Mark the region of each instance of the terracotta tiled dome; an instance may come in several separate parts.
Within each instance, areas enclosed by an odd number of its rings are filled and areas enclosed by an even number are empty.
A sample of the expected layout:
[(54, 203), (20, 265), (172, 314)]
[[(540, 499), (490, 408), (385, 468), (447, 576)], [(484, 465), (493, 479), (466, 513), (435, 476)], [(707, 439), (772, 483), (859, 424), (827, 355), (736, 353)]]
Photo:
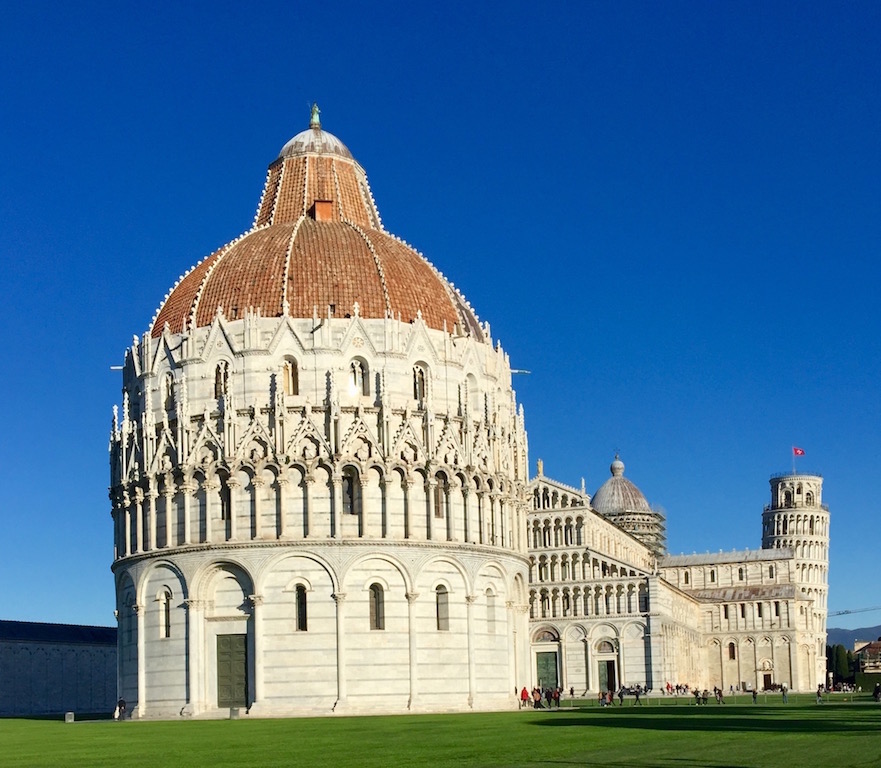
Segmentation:
[(312, 317), (316, 310), (320, 317), (330, 311), (338, 315), (350, 314), (357, 301), (362, 318), (399, 318), (408, 323), (420, 315), (429, 327), (484, 337), (477, 318), (464, 299), (422, 255), (383, 229), (364, 171), (339, 139), (321, 129), (315, 110), (310, 128), (289, 140), (268, 170), (265, 186), (252, 229), (238, 239), (211, 254), (182, 277), (162, 303), (151, 326), (151, 334), (158, 337), (167, 323), (173, 333), (210, 324), (219, 307), (227, 319), (238, 319), (251, 308), (265, 316)]

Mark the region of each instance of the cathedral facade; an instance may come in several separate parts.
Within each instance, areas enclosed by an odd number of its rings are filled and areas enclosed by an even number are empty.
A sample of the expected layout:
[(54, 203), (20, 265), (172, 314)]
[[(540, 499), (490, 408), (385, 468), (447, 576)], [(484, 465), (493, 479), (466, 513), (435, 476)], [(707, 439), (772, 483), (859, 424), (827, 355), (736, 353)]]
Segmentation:
[[(663, 516), (642, 505), (615, 507), (618, 495), (598, 492), (592, 498), (540, 477), (530, 482), (525, 421), (512, 388), (509, 358), (460, 293), (422, 255), (384, 229), (364, 171), (341, 141), (322, 129), (316, 108), (309, 128), (290, 140), (269, 167), (252, 228), (184, 273), (161, 302), (147, 332), (134, 339), (124, 358), (122, 406), (114, 411), (110, 450), (120, 694), (138, 717), (218, 716), (240, 707), (255, 715), (337, 712), (459, 711), (510, 707), (516, 689), (542, 679), (590, 691), (617, 681), (652, 681), (689, 674), (691, 682), (729, 679), (727, 642), (742, 648), (753, 637), (762, 664), (766, 637), (731, 619), (716, 634), (716, 607), (739, 605), (736, 589), (758, 588), (751, 602), (782, 603), (794, 652), (785, 673), (799, 684), (814, 680), (824, 653), (807, 650), (813, 673), (799, 654), (807, 636), (797, 618), (811, 603), (798, 589), (804, 579), (821, 573), (825, 611), (825, 566), (817, 534), (815, 571), (797, 571), (795, 528), (766, 512), (767, 558), (748, 561), (746, 584), (728, 584), (734, 565), (717, 563), (718, 587), (707, 581), (710, 566), (665, 556)], [(813, 514), (821, 515), (819, 478), (808, 478)], [(775, 681), (784, 669), (781, 651), (770, 657)], [(769, 626), (767, 636), (777, 645), (784, 637)], [(792, 598), (774, 598), (786, 582)]]
[(544, 477), (540, 462), (539, 475), (530, 485), (532, 504), (528, 521), (530, 553), (530, 615), (536, 676), (541, 685), (566, 687), (584, 695), (638, 685), (653, 690), (679, 685), (702, 688), (761, 690), (783, 687), (810, 691), (825, 683), (829, 524), (829, 510), (822, 502), (822, 478), (816, 475), (782, 474), (770, 479), (771, 500), (761, 514), (761, 549), (687, 555), (667, 555), (662, 513), (652, 509), (639, 489), (624, 476), (624, 464), (616, 457), (610, 468), (612, 475), (592, 496)]

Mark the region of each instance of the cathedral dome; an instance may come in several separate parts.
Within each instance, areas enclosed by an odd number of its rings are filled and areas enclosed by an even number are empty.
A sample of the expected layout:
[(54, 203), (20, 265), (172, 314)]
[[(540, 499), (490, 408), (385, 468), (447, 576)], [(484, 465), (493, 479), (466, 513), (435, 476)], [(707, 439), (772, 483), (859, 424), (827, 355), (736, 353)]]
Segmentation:
[(339, 139), (321, 128), (316, 107), (309, 128), (289, 140), (269, 168), (252, 229), (207, 257), (179, 279), (158, 309), (149, 331), (154, 338), (160, 336), (167, 325), (172, 333), (210, 325), (219, 309), (228, 320), (241, 319), (250, 309), (264, 316), (306, 318), (357, 314), (366, 319), (398, 318), (409, 323), (420, 317), (431, 328), (485, 339), (478, 319), (462, 295), (419, 252), (384, 230), (363, 169)]
[(617, 455), (610, 466), (612, 476), (602, 484), (591, 499), (591, 505), (596, 511), (605, 516), (613, 516), (626, 512), (652, 512), (651, 507), (642, 492), (628, 479), (624, 477), (624, 464)]

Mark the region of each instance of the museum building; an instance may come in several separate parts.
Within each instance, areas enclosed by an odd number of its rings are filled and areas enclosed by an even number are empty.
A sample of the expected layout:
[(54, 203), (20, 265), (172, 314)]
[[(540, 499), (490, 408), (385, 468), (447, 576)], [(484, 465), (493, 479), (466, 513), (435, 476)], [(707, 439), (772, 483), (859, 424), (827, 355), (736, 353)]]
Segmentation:
[(510, 708), (519, 687), (553, 683), (588, 693), (623, 683), (656, 687), (671, 679), (700, 685), (791, 681), (791, 687), (808, 688), (823, 680), (829, 512), (822, 504), (819, 476), (772, 478), (772, 502), (764, 513), (762, 550), (707, 557), (666, 555), (664, 520), (613, 462), (611, 478), (592, 496), (539, 475), (530, 482), (524, 416), (513, 391), (509, 358), (459, 291), (418, 252), (384, 229), (363, 169), (340, 140), (322, 129), (316, 107), (309, 128), (286, 143), (269, 167), (252, 228), (182, 274), (160, 304), (148, 329), (125, 353), (121, 410), (115, 407), (110, 448), (120, 695), (129, 702), (134, 717), (219, 716), (239, 707), (254, 715), (482, 710)]

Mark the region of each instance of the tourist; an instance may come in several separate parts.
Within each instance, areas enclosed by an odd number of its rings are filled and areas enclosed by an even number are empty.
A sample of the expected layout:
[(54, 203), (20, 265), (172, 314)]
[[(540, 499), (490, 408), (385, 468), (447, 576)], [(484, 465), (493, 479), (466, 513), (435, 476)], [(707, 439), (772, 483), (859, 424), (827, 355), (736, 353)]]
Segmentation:
[(520, 692), (520, 708), (528, 708), (529, 693), (525, 685)]

